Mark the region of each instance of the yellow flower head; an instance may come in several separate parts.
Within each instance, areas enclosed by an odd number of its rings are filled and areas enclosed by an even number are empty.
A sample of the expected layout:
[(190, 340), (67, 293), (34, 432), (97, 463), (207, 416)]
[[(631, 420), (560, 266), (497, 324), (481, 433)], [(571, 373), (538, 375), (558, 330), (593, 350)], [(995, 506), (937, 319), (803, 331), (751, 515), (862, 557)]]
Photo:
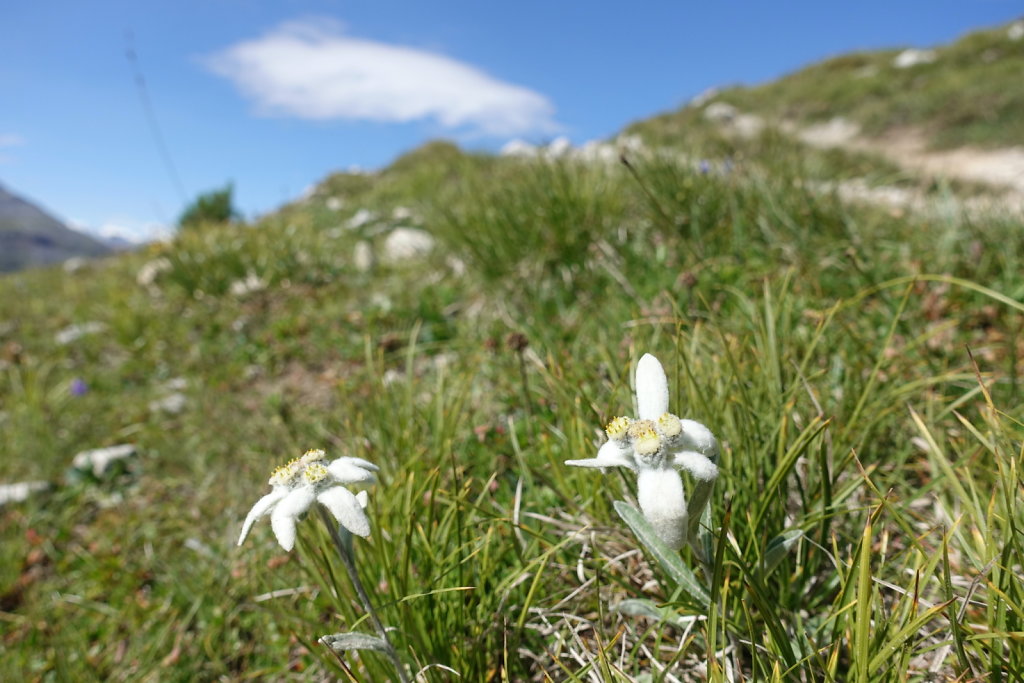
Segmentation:
[(661, 447), (661, 438), (658, 434), (653, 421), (649, 420), (639, 420), (632, 423), (628, 430), (628, 435), (632, 439), (635, 452), (640, 456), (649, 456), (658, 452)]
[(273, 472), (269, 480), (269, 484), (273, 486), (281, 486), (291, 483), (300, 468), (299, 460), (293, 459), (284, 465), (276, 468)]
[(305, 465), (315, 462), (321, 461), (325, 459), (325, 451), (321, 449), (310, 449), (305, 452), (303, 456), (299, 460), (299, 462)]
[(308, 483), (313, 484), (320, 482), (327, 478), (328, 474), (327, 468), (322, 464), (318, 462), (315, 462), (308, 465), (303, 472), (303, 476)]
[(625, 417), (616, 417), (609, 422), (605, 429), (609, 438), (616, 441), (620, 441), (625, 438), (629, 429), (631, 422), (629, 418)]
[(658, 418), (657, 424), (661, 432), (665, 437), (670, 439), (680, 434), (682, 430), (681, 420), (678, 417), (670, 413), (665, 413)]

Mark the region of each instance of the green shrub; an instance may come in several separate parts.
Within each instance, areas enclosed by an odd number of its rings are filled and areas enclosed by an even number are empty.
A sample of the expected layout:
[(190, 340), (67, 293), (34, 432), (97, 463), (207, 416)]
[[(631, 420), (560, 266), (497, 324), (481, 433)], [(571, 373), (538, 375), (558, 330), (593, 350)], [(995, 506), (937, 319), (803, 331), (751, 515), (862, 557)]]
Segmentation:
[(239, 215), (233, 204), (233, 184), (229, 182), (223, 189), (209, 191), (198, 196), (195, 201), (186, 208), (179, 219), (178, 224), (180, 229), (188, 229), (207, 224), (223, 224), (238, 220)]

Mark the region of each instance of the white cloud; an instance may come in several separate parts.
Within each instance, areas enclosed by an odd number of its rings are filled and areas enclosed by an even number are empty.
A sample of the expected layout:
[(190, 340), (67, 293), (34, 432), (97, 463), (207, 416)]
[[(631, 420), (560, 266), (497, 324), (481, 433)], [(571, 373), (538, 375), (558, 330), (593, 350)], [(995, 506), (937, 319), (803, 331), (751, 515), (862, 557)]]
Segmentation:
[(208, 69), (232, 81), (237, 88), (256, 103), (261, 113), (317, 120), (338, 119), (402, 122), (433, 119), (445, 127), (498, 136), (533, 133), (553, 133), (559, 128), (553, 119), (554, 107), (546, 97), (531, 90), (497, 80), (477, 68), (442, 55), (415, 48), (387, 44), (347, 36), (338, 22), (305, 20), (284, 23), (262, 37), (237, 43), (203, 60)]

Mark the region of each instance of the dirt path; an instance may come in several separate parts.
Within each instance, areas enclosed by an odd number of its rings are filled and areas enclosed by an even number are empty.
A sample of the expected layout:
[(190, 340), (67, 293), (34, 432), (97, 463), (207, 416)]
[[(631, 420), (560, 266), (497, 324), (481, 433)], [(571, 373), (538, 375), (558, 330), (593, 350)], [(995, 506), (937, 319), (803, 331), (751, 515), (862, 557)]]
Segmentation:
[(989, 150), (967, 147), (945, 150), (929, 150), (923, 136), (913, 130), (891, 134), (879, 139), (861, 137), (857, 125), (843, 119), (834, 119), (827, 123), (803, 128), (787, 127), (800, 139), (807, 144), (818, 147), (839, 147), (878, 154), (903, 167), (932, 176), (977, 182), (991, 186), (996, 190), (1002, 190), (1021, 195), (1018, 199), (1024, 199), (1024, 147), (1017, 147)]
[[(838, 117), (827, 122), (810, 126), (800, 126), (792, 122), (783, 122), (778, 128), (808, 145), (819, 148), (839, 148), (878, 155), (917, 175), (929, 178), (968, 181), (987, 186), (990, 190), (978, 196), (952, 198), (938, 202), (918, 190), (885, 186), (869, 186), (866, 182), (854, 180), (835, 183), (834, 188), (846, 199), (867, 201), (893, 207), (951, 215), (963, 209), (970, 213), (1000, 211), (1024, 213), (1024, 146), (991, 150), (966, 147), (949, 150), (930, 150), (923, 135), (915, 131), (904, 131), (876, 139), (863, 136), (857, 123)], [(723, 130), (740, 137), (751, 137), (760, 133), (767, 124), (759, 115), (740, 112), (729, 104), (713, 102), (704, 109), (704, 116), (720, 125)]]

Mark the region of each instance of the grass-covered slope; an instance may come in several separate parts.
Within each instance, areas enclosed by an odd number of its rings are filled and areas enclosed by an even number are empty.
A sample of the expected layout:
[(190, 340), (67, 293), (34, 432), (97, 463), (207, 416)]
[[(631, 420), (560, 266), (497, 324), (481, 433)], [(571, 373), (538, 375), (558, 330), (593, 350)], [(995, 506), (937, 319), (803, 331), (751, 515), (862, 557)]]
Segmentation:
[[(283, 553), (263, 519), (241, 549), (234, 546), (241, 523), (275, 466), (314, 446), (378, 463), (381, 481), (370, 491), (371, 538), (354, 543), (361, 575), (411, 672), (440, 663), (469, 680), (698, 680), (742, 673), (745, 680), (922, 680), (929, 670), (962, 681), (1024, 677), (1020, 471), (1024, 230), (1018, 222), (936, 222), (838, 202), (802, 181), (821, 160), (793, 153), (702, 173), (687, 163), (638, 154), (625, 166), (470, 156), (438, 143), (410, 154), (375, 176), (332, 176), (311, 196), (250, 227), (196, 229), (146, 253), (123, 255), (72, 274), (49, 268), (0, 278), (0, 481), (48, 480), (54, 489), (0, 509), (0, 679), (14, 680), (390, 679), (387, 659), (370, 651), (337, 659), (314, 640), (327, 633), (371, 630), (314, 518), (299, 523), (299, 549)], [(639, 543), (613, 510), (614, 500), (635, 500), (633, 474), (569, 468), (562, 461), (593, 456), (607, 420), (631, 412), (630, 366), (646, 351), (659, 356), (668, 371), (673, 411), (709, 425), (723, 444), (711, 516), (716, 562), (707, 576), (688, 548), (681, 556), (713, 598), (705, 606)], [(66, 477), (75, 452), (116, 443), (135, 443), (139, 458), (112, 478)], [(424, 229), (434, 249), (402, 260), (388, 256), (399, 228)], [(87, 322), (95, 332), (62, 344), (56, 334)], [(429, 680), (455, 680), (445, 669), (432, 668)]]
[[(784, 121), (807, 125), (841, 117), (858, 124), (866, 135), (877, 136), (914, 130), (934, 146), (946, 148), (967, 145), (982, 147), (1008, 147), (1024, 145), (1024, 90), (1021, 86), (1024, 62), (1024, 19), (1008, 25), (971, 33), (953, 43), (919, 51), (924, 58), (918, 63), (901, 68), (896, 61), (904, 50), (896, 49), (846, 54), (817, 63), (766, 84), (726, 88), (715, 94), (714, 99), (777, 122)], [(702, 113), (698, 107), (690, 107), (640, 125), (645, 130), (692, 124)]]

